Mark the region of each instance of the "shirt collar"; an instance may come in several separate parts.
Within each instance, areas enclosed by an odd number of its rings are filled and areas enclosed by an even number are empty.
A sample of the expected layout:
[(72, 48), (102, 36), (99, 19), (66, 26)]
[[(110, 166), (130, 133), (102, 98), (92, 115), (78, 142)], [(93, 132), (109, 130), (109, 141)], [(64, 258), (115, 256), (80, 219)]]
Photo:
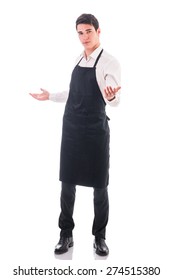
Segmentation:
[[(98, 56), (102, 49), (101, 45), (93, 51), (88, 57), (88, 61), (90, 58), (94, 58), (92, 59), (96, 60)], [(85, 57), (84, 52), (80, 55), (84, 57)]]

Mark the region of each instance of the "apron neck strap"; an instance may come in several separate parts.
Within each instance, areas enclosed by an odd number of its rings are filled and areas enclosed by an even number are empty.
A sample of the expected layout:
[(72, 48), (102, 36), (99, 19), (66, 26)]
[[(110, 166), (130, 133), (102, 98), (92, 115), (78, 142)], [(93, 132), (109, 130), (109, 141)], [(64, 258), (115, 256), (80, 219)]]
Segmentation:
[[(93, 68), (96, 67), (98, 61), (103, 51), (103, 49), (102, 49), (97, 58), (93, 67)], [(83, 58), (83, 55), (82, 57), (77, 64), (78, 66), (79, 64)]]
[(82, 57), (77, 64), (78, 66), (79, 64), (83, 58), (83, 55)]
[(94, 67), (96, 67), (98, 61), (103, 51), (103, 49), (102, 49), (97, 58), (95, 62)]

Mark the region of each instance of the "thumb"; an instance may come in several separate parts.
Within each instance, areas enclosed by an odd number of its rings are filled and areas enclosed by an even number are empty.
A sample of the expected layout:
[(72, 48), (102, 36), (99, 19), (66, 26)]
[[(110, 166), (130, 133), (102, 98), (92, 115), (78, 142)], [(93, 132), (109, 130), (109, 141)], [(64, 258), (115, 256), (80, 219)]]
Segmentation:
[(46, 92), (46, 90), (42, 88), (39, 89), (43, 92)]

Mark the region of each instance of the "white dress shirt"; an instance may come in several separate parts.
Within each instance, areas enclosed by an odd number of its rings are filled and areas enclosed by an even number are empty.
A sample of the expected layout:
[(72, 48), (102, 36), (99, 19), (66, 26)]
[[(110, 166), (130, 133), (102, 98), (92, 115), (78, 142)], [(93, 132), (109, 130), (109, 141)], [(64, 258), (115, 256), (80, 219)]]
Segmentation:
[[(111, 55), (104, 50), (103, 51), (101, 57), (100, 57), (96, 66), (96, 76), (97, 82), (104, 99), (106, 103), (112, 106), (116, 106), (119, 103), (120, 99), (120, 89), (116, 94), (116, 98), (111, 101), (108, 101), (105, 97), (104, 90), (107, 86), (111, 86), (113, 88), (120, 86), (121, 73), (120, 72), (120, 65), (118, 61)], [(80, 60), (79, 66), (84, 67), (93, 67), (96, 60), (102, 48), (100, 45), (94, 52), (89, 55), (86, 60), (84, 53), (83, 53), (77, 58), (75, 66)], [(57, 102), (66, 102), (69, 94), (69, 90), (66, 90), (66, 91), (54, 93), (50, 93), (49, 98), (49, 100)], [(81, 57), (83, 59), (80, 61)]]

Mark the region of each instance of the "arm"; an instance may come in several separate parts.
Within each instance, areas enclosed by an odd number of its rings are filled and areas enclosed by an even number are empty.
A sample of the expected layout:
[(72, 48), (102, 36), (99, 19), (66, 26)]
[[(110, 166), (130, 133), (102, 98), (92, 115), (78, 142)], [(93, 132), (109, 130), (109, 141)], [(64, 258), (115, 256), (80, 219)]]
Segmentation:
[(110, 61), (105, 69), (105, 81), (104, 96), (110, 106), (115, 106), (119, 103), (120, 99), (120, 90), (121, 88), (120, 83), (121, 75), (120, 70), (120, 66), (117, 60), (114, 59)]
[(69, 94), (69, 91), (65, 91), (61, 92), (55, 93), (50, 93), (49, 96), (49, 100), (56, 102), (62, 103), (66, 102)]
[(46, 90), (42, 88), (39, 89), (43, 92), (39, 93), (29, 93), (32, 97), (40, 101), (44, 101), (49, 100), (56, 102), (65, 102), (67, 100), (69, 92), (67, 91), (66, 91), (59, 93), (51, 93)]

